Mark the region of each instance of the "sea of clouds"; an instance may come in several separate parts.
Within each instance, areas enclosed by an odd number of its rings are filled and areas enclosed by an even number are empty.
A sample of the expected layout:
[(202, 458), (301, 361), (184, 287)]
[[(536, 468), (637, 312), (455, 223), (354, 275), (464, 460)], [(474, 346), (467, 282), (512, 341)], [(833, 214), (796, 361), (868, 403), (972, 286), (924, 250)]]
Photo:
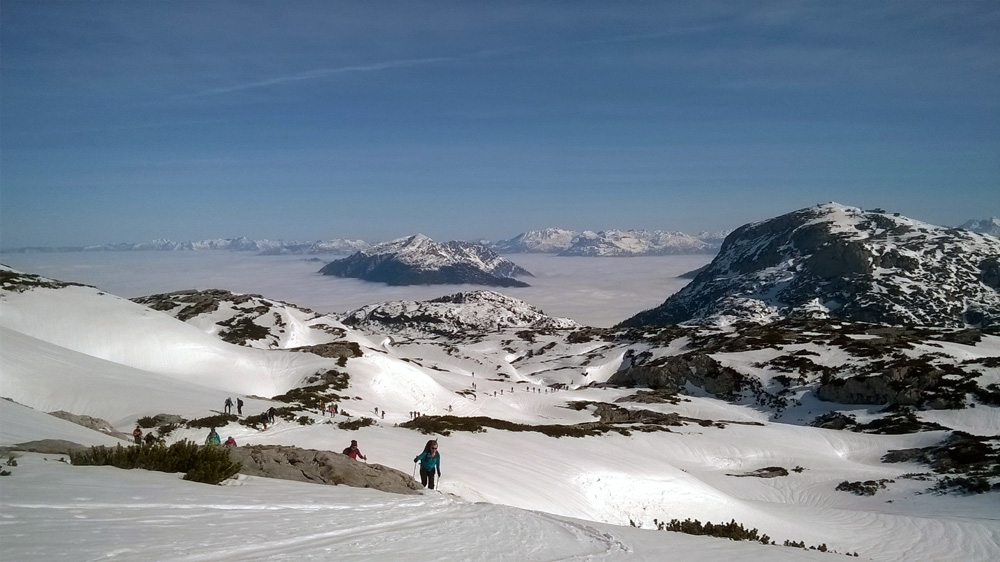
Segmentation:
[[(60, 280), (92, 285), (117, 296), (130, 298), (186, 289), (224, 289), (240, 293), (254, 293), (326, 313), (346, 312), (367, 304), (399, 300), (426, 300), (463, 291), (491, 288), (471, 285), (439, 285), (394, 287), (383, 284), (321, 275), (318, 271), (332, 256), (319, 261), (302, 256), (260, 256), (248, 253), (217, 251), (152, 252), (91, 252), (8, 254), (0, 255), (0, 262), (18, 270)], [(642, 310), (654, 307), (691, 281), (679, 276), (707, 264), (713, 255), (693, 255), (617, 258), (562, 257), (544, 254), (524, 254), (506, 256), (532, 273), (535, 277), (523, 279), (532, 286), (527, 288), (504, 288), (499, 291), (537, 307), (549, 315), (570, 318), (584, 325), (603, 327), (611, 326)]]

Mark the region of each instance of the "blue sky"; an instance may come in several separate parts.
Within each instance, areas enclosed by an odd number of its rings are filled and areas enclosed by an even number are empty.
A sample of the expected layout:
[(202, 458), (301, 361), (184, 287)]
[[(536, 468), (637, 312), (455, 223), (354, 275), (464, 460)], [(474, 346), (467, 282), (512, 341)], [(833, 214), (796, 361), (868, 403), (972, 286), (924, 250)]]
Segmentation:
[(3, 248), (239, 236), (310, 240), (344, 237), (378, 241), (419, 232), (437, 239), (509, 238), (525, 230), (554, 226), (572, 229), (642, 228), (694, 232), (733, 227), (825, 201), (892, 210), (936, 224), (957, 225), (968, 219), (1000, 215), (1000, 4), (993, 2), (355, 2), (259, 1), (255, 2), (0, 1), (0, 242)]

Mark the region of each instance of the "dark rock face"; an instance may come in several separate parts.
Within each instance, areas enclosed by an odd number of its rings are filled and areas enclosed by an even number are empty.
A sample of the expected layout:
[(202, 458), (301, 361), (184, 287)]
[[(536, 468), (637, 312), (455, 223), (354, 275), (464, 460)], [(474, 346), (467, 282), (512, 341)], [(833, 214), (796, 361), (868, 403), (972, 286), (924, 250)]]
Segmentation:
[[(887, 369), (881, 373), (865, 376), (857, 376), (844, 379), (835, 379), (820, 385), (817, 391), (817, 397), (823, 400), (847, 404), (871, 404), (918, 405), (926, 400), (925, 391), (939, 385), (943, 371), (928, 365), (900, 366)], [(948, 406), (935, 403), (932, 407), (940, 408)]]
[(737, 229), (726, 239), (716, 259), (689, 284), (658, 307), (640, 313), (623, 322), (622, 326), (661, 326), (680, 323), (701, 324), (727, 324), (743, 321), (764, 323), (786, 318), (829, 318), (895, 325), (986, 328), (1000, 325), (1000, 241), (989, 236), (935, 226), (878, 211), (865, 211), (831, 203), (797, 211)]
[(349, 277), (395, 285), (466, 284), (506, 287), (528, 287), (528, 284), (513, 278), (515, 276), (530, 276), (531, 273), (479, 244), (456, 241), (439, 244), (419, 235), (378, 245), (368, 250), (358, 252), (346, 258), (329, 263), (320, 270), (321, 274), (342, 277)]
[(609, 378), (608, 384), (629, 387), (644, 387), (675, 392), (689, 383), (702, 388), (706, 391), (719, 397), (730, 398), (736, 396), (748, 382), (745, 376), (728, 367), (721, 366), (716, 360), (705, 354), (697, 353), (690, 353), (685, 355), (666, 357), (650, 362), (633, 361), (631, 365), (625, 366)]
[(243, 465), (239, 473), (248, 475), (316, 483), (377, 489), (382, 491), (403, 494), (415, 494), (422, 488), (412, 477), (398, 470), (376, 464), (368, 464), (339, 453), (283, 446), (255, 445), (230, 448), (230, 459)]

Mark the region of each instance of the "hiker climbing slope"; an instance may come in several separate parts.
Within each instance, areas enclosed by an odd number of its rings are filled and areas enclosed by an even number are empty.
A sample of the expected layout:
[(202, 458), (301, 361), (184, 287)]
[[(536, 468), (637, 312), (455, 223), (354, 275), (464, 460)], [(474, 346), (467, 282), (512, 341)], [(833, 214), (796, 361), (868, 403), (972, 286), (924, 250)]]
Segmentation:
[(414, 459), (414, 463), (420, 463), (420, 475), (422, 485), (430, 489), (435, 489), (435, 472), (438, 479), (441, 475), (440, 466), (440, 455), (438, 452), (438, 444), (436, 440), (429, 440), (426, 444), (423, 452)]

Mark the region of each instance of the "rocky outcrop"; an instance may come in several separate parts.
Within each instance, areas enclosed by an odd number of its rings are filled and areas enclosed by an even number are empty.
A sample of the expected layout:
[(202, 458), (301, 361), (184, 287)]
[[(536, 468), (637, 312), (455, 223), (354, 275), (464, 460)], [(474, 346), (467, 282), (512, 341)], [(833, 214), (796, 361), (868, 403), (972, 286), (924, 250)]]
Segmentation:
[(110, 423), (105, 420), (85, 415), (80, 415), (65, 411), (59, 411), (49, 412), (50, 415), (102, 433), (128, 441), (132, 441), (132, 435), (116, 430)]
[(230, 448), (230, 460), (242, 464), (241, 473), (247, 475), (332, 485), (342, 485), (372, 489), (401, 494), (416, 494), (422, 487), (412, 477), (398, 470), (376, 464), (368, 464), (334, 452), (273, 445), (254, 445)]
[(454, 334), (472, 332), (486, 332), (512, 328), (527, 329), (570, 329), (578, 327), (578, 323), (566, 318), (552, 317), (523, 301), (492, 291), (468, 291), (425, 301), (396, 301), (369, 305), (347, 313), (340, 320), (347, 326), (385, 332), (417, 331), (434, 334)]
[(301, 346), (302, 342), (331, 343), (346, 336), (346, 330), (338, 324), (333, 317), (315, 313), (309, 309), (255, 294), (243, 294), (217, 289), (186, 290), (135, 298), (131, 301), (173, 316), (229, 343), (261, 349), (287, 349)]
[(723, 398), (734, 398), (752, 381), (732, 368), (723, 366), (716, 360), (707, 355), (699, 353), (690, 353), (685, 355), (665, 357), (651, 361), (631, 361), (608, 379), (608, 384), (629, 387), (645, 387), (675, 392), (689, 384), (702, 388), (707, 392)]
[(62, 454), (69, 455), (86, 451), (91, 448), (71, 441), (56, 439), (44, 439), (39, 440), (15, 444), (7, 448), (12, 451), (18, 451), (49, 454)]
[(526, 287), (528, 284), (513, 278), (519, 276), (531, 276), (531, 273), (480, 244), (458, 241), (437, 243), (425, 236), (416, 235), (410, 237), (383, 243), (340, 260), (333, 261), (320, 269), (320, 273), (339, 277), (347, 277), (396, 285), (465, 284), (507, 287)]
[(822, 400), (846, 404), (882, 404), (909, 406), (926, 405), (932, 409), (964, 408), (964, 392), (953, 396), (946, 394), (932, 392), (941, 388), (944, 371), (926, 363), (917, 363), (910, 365), (899, 365), (886, 368), (879, 373), (854, 376), (847, 378), (833, 378), (820, 384), (815, 394)]
[(838, 319), (891, 325), (988, 328), (1000, 325), (1000, 262), (1000, 241), (990, 236), (931, 225), (879, 210), (868, 211), (831, 203), (797, 211), (773, 219), (740, 227), (726, 238), (718, 256), (685, 287), (656, 308), (639, 313), (620, 325), (632, 327), (678, 324), (724, 325), (740, 322), (767, 323), (786, 318)]

